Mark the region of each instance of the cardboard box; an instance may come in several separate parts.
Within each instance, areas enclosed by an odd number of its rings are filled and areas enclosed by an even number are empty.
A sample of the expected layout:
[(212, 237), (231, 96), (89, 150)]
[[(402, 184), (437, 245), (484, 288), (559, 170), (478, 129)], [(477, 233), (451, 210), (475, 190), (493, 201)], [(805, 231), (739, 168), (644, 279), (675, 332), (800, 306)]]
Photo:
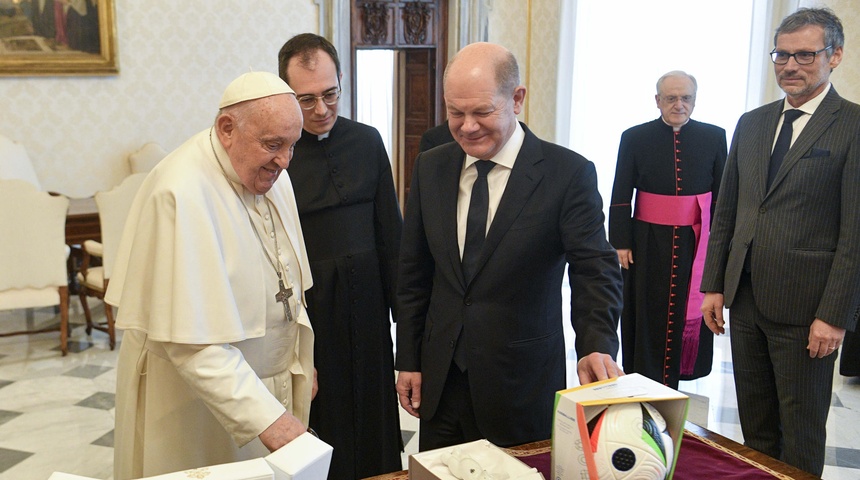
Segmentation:
[(204, 478), (207, 480), (273, 480), (273, 471), (262, 457), (256, 459), (198, 468), (171, 473), (148, 477), (140, 480), (187, 480), (190, 478)]
[(672, 463), (667, 480), (672, 478), (680, 447), (690, 399), (684, 394), (636, 373), (557, 392), (555, 402), (552, 439), (552, 478), (556, 480), (581, 480), (587, 478), (594, 480), (598, 479), (594, 456), (591, 450), (588, 423), (609, 405), (624, 403), (648, 402), (660, 413), (666, 422), (669, 434), (673, 441), (673, 450)]
[(326, 480), (330, 465), (333, 448), (310, 433), (304, 433), (283, 447), (264, 458), (269, 464), (274, 472), (274, 480)]
[(458, 477), (454, 476), (445, 460), (450, 455), (458, 455), (462, 458), (468, 458), (497, 479), (524, 480), (531, 480), (544, 478), (537, 470), (527, 465), (486, 440), (477, 441), (413, 454), (409, 458), (409, 480), (458, 480)]

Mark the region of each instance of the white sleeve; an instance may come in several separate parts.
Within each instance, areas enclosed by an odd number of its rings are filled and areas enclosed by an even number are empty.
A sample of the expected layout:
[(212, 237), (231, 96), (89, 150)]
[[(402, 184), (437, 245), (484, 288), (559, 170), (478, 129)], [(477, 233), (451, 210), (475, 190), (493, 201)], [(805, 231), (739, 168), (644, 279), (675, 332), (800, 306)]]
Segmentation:
[(273, 396), (246, 361), (239, 350), (230, 344), (200, 345), (169, 343), (161, 343), (171, 362), (176, 368), (178, 373), (202, 401), (225, 429), (240, 448), (258, 436), (278, 419), (287, 409)]

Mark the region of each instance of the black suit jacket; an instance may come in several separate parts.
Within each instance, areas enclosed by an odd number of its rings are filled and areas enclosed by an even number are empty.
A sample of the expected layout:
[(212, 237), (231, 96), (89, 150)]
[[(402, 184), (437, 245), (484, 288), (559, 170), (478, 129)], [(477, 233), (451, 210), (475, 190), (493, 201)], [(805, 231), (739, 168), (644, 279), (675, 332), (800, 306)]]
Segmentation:
[(810, 325), (816, 317), (832, 325), (851, 330), (855, 328), (860, 307), (860, 106), (843, 99), (831, 88), (787, 154), (770, 188), (766, 189), (769, 161), (777, 124), (783, 108), (783, 99), (743, 114), (735, 130), (712, 226), (702, 291), (724, 292), (726, 307), (732, 307), (747, 251), (751, 249), (751, 279), (756, 305), (766, 317), (774, 321), (794, 325)]
[(422, 134), (419, 145), (419, 154), (436, 146), (455, 141), (450, 131), (448, 120), (443, 123), (429, 129)]
[(471, 393), (478, 427), (492, 443), (506, 446), (550, 437), (555, 392), (566, 387), (565, 352), (562, 324), (562, 278), (568, 263), (571, 289), (571, 320), (576, 333), (576, 350), (580, 357), (596, 351), (617, 355), (617, 320), (620, 313), (622, 284), (616, 253), (606, 240), (601, 199), (596, 187), (596, 174), (593, 164), (572, 151), (539, 139), (524, 126), (525, 138), (484, 244), (474, 279), (467, 285), (462, 274), (456, 219), (459, 178), (466, 155), (457, 143), (447, 144), (418, 155), (414, 168), (403, 233), (397, 297), (398, 308), (396, 370), (422, 372), (421, 419), (430, 419), (436, 412), (458, 338), (465, 343)]

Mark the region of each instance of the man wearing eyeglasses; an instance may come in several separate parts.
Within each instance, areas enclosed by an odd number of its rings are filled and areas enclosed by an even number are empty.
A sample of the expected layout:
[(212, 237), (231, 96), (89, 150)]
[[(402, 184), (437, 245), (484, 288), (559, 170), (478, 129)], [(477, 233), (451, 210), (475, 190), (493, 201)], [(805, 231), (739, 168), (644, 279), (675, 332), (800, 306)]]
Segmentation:
[[(622, 355), (625, 373), (637, 372), (677, 390), (680, 381), (704, 377), (710, 373), (713, 359), (713, 334), (703, 324), (701, 311), (702, 295), (699, 291), (712, 210), (718, 191), (727, 153), (725, 129), (690, 119), (696, 102), (697, 84), (693, 76), (681, 71), (672, 71), (661, 76), (657, 83), (656, 103), (661, 114), (659, 118), (626, 130), (621, 137), (609, 214), (609, 240), (617, 250), (620, 264), (624, 270), (625, 298), (621, 322)], [(635, 213), (631, 206), (635, 190)]]
[(715, 213), (702, 286), (706, 293), (702, 308), (706, 324), (716, 334), (726, 333), (723, 306), (730, 308), (732, 356), (740, 419), (745, 445), (819, 476), (823, 473), (825, 453), (826, 423), (830, 404), (835, 360), (846, 331), (856, 329), (860, 302), (860, 106), (841, 98), (829, 81), (830, 74), (842, 61), (844, 37), (840, 20), (829, 9), (801, 9), (785, 18), (775, 33), (775, 47), (771, 55), (778, 83), (787, 97), (744, 114), (739, 120), (725, 169)]
[(279, 53), (279, 75), (295, 90), (304, 118), (303, 132), (295, 147), (294, 157), (288, 172), (293, 183), (314, 283), (307, 293), (308, 312), (315, 334), (315, 365), (318, 373), (319, 391), (311, 406), (310, 425), (334, 450), (329, 477), (337, 480), (368, 477), (401, 469), (402, 445), (394, 377), (390, 314), (394, 293), (402, 220), (395, 192), (390, 163), (380, 135), (375, 128), (338, 116), (342, 72), (336, 50), (330, 42), (318, 35), (306, 33), (295, 36), (285, 43)]

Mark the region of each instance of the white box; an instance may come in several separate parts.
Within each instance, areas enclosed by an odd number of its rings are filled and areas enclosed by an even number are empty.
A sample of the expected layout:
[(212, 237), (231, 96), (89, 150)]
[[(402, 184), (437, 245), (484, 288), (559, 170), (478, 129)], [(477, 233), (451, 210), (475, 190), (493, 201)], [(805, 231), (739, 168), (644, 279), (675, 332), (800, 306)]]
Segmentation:
[(531, 480), (544, 478), (540, 472), (500, 449), (486, 440), (480, 440), (472, 442), (418, 453), (409, 456), (409, 480), (458, 480), (451, 472), (444, 460), (447, 454), (454, 453), (457, 448), (461, 455), (470, 457), (496, 479), (506, 479)]
[(204, 478), (207, 480), (273, 480), (273, 470), (263, 458), (217, 465), (197, 468), (149, 477), (139, 480), (187, 480), (190, 478)]
[(70, 474), (59, 472), (54, 472), (49, 478), (48, 480), (98, 480), (91, 477), (87, 477)]
[(597, 480), (598, 476), (592, 451), (583, 445), (590, 445), (590, 441), (587, 423), (608, 405), (637, 402), (647, 402), (657, 409), (666, 421), (669, 433), (673, 441), (674, 452), (672, 464), (667, 480), (673, 476), (683, 435), (689, 401), (688, 396), (639, 374), (634, 373), (612, 379), (593, 383), (557, 392), (553, 420), (552, 445), (552, 478), (556, 480), (581, 480), (587, 478)]
[(331, 446), (309, 433), (305, 433), (266, 457), (265, 458), (274, 472), (274, 480), (323, 480), (327, 478), (333, 450)]

